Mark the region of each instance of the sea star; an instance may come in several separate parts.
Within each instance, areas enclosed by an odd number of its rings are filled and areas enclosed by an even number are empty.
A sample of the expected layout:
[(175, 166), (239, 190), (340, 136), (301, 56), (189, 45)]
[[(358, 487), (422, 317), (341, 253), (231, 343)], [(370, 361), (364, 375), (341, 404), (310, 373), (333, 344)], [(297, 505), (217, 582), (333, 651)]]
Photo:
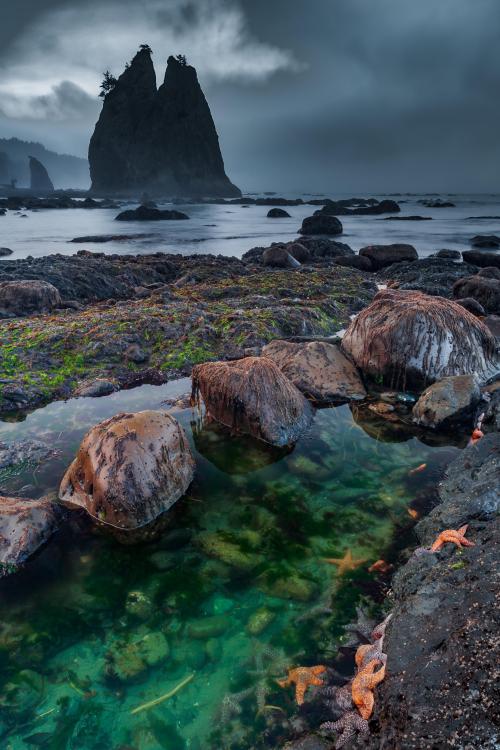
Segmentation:
[[(385, 635), (385, 631), (388, 624), (392, 617), (392, 613), (390, 613), (382, 622), (375, 626), (371, 634), (371, 638), (373, 642), (379, 641), (379, 640), (383, 639)], [(382, 644), (381, 642), (380, 646), (381, 648)]]
[(343, 575), (347, 572), (355, 569), (366, 562), (366, 559), (356, 559), (352, 557), (352, 553), (350, 549), (348, 549), (345, 554), (343, 558), (325, 558), (325, 562), (338, 566), (338, 570), (337, 572), (339, 576)]
[(465, 538), (465, 534), (469, 525), (467, 524), (457, 529), (459, 530), (449, 529), (445, 530), (439, 534), (437, 538), (431, 547), (432, 552), (439, 550), (445, 543), (453, 543), (460, 547), (470, 547), (475, 546), (474, 543)]
[(344, 746), (348, 740), (352, 738), (357, 732), (366, 736), (369, 732), (369, 728), (368, 721), (362, 718), (357, 711), (353, 710), (346, 713), (336, 722), (325, 722), (320, 727), (321, 731), (332, 732), (341, 732), (335, 744), (336, 749)]
[(281, 680), (276, 680), (281, 687), (287, 687), (292, 683), (296, 683), (296, 701), (298, 705), (302, 705), (304, 701), (304, 695), (309, 685), (313, 685), (318, 686), (323, 685), (323, 681), (317, 676), (326, 671), (326, 667), (322, 665), (311, 667), (299, 667), (289, 670), (287, 679)]
[(380, 663), (378, 659), (374, 659), (362, 668), (354, 678), (352, 684), (352, 698), (362, 718), (368, 720), (372, 714), (374, 703), (373, 689), (385, 678), (385, 664), (382, 665), (378, 672), (374, 671)]
[(355, 655), (355, 661), (358, 669), (363, 669), (370, 661), (377, 660), (384, 664), (387, 660), (387, 655), (381, 651), (383, 638), (381, 638), (373, 644), (359, 646)]

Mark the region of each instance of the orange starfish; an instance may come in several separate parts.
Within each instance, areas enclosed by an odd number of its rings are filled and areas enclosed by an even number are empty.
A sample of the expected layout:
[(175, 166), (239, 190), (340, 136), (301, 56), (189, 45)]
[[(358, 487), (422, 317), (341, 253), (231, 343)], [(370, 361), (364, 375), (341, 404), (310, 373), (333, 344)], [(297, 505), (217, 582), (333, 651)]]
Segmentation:
[(368, 568), (368, 572), (372, 573), (373, 572), (379, 572), (385, 574), (389, 572), (393, 567), (393, 565), (388, 563), (382, 559), (379, 559)]
[(348, 549), (345, 554), (343, 558), (325, 558), (325, 562), (338, 566), (338, 570), (337, 572), (339, 576), (343, 575), (347, 572), (355, 569), (366, 562), (366, 559), (356, 559), (352, 557), (351, 549)]
[(385, 667), (384, 663), (379, 670), (375, 672), (376, 667), (381, 663), (379, 659), (373, 659), (364, 667), (358, 672), (352, 682), (352, 698), (354, 703), (357, 707), (360, 714), (363, 719), (368, 720), (373, 712), (374, 701), (373, 690), (385, 677)]
[(432, 552), (439, 550), (445, 543), (453, 543), (460, 547), (471, 547), (475, 544), (464, 537), (468, 527), (468, 523), (457, 530), (451, 529), (447, 529), (440, 533), (431, 547)]
[(281, 687), (286, 687), (293, 683), (296, 683), (296, 701), (298, 705), (302, 705), (304, 701), (304, 695), (309, 685), (319, 686), (323, 685), (323, 681), (317, 676), (326, 671), (326, 667), (322, 665), (311, 667), (298, 667), (289, 670), (287, 679), (281, 680), (276, 680)]

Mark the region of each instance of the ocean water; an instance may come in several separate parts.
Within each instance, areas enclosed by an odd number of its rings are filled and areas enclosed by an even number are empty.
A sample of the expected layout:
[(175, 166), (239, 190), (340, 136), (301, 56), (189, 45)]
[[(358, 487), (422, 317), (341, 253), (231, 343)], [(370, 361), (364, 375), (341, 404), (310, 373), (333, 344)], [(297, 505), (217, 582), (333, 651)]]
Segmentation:
[[(285, 206), (291, 218), (267, 219), (268, 206), (176, 205), (174, 206), (191, 216), (188, 221), (142, 222), (115, 222), (115, 217), (122, 209), (77, 209), (10, 212), (0, 218), (1, 245), (14, 250), (13, 259), (29, 256), (37, 257), (53, 253), (73, 254), (82, 249), (111, 253), (138, 254), (158, 251), (183, 254), (208, 253), (239, 257), (250, 248), (295, 238), (304, 217), (312, 215), (317, 206)], [(347, 243), (356, 251), (365, 245), (401, 242), (413, 244), (422, 258), (441, 248), (464, 250), (470, 248), (470, 238), (479, 233), (500, 234), (500, 195), (467, 195), (439, 196), (456, 204), (456, 208), (428, 209), (417, 202), (430, 196), (393, 196), (401, 205), (402, 212), (398, 216), (419, 215), (431, 217), (432, 221), (386, 221), (384, 216), (340, 217), (345, 231), (337, 239)], [(104, 234), (131, 234), (148, 233), (149, 237), (119, 242), (74, 244), (69, 242), (73, 237)], [(349, 196), (329, 195), (336, 199)], [(161, 204), (162, 209), (172, 207), (168, 204)]]
[[(187, 409), (177, 415), (186, 430), (196, 458), (196, 478), (188, 493), (168, 514), (168, 525), (156, 542), (124, 547), (77, 518), (61, 532), (17, 575), (0, 581), (0, 748), (7, 750), (187, 750), (275, 748), (286, 738), (296, 708), (292, 689), (279, 688), (277, 681), (291, 665), (334, 664), (342, 631), (360, 604), (379, 617), (384, 588), (379, 577), (367, 569), (379, 557), (396, 564), (400, 548), (416, 543), (412, 530), (416, 518), (428, 508), (436, 480), (459, 448), (443, 444), (427, 445), (412, 434), (387, 431), (386, 423), (356, 407), (342, 406), (318, 411), (310, 429), (291, 451), (276, 450), (249, 439), (238, 439), (207, 421), (201, 413)], [(28, 494), (34, 498), (57, 487), (85, 432), (93, 424), (120, 411), (162, 407), (165, 399), (187, 391), (188, 380), (161, 386), (145, 386), (99, 399), (77, 399), (53, 404), (29, 414), (23, 421), (0, 422), (0, 440), (10, 441), (34, 438), (45, 441), (58, 453), (39, 467), (24, 465), (0, 473), (0, 494)], [(342, 558), (349, 549), (359, 566), (343, 575), (324, 558)]]

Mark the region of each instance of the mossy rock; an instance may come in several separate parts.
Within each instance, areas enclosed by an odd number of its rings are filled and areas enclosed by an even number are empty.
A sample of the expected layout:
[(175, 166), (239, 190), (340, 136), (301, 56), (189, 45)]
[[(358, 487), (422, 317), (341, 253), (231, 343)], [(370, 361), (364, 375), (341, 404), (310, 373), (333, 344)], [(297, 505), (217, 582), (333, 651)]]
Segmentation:
[(262, 607), (253, 612), (248, 621), (246, 627), (247, 632), (252, 635), (258, 635), (264, 631), (274, 620), (277, 614), (273, 612), (265, 607)]
[(199, 534), (198, 542), (203, 550), (206, 554), (219, 560), (230, 566), (243, 570), (251, 570), (263, 561), (258, 555), (248, 553), (243, 551), (236, 543), (225, 540), (220, 534), (207, 533)]
[(297, 574), (275, 578), (268, 576), (261, 576), (258, 580), (258, 588), (270, 596), (285, 599), (290, 599), (305, 602), (309, 601), (314, 598), (317, 592), (315, 584), (309, 580)]
[(196, 639), (207, 639), (214, 638), (223, 634), (228, 628), (230, 624), (230, 619), (222, 615), (214, 615), (214, 616), (202, 618), (189, 624), (187, 628), (187, 633), (189, 637)]
[(133, 617), (143, 620), (147, 620), (151, 615), (153, 607), (151, 599), (143, 592), (139, 590), (135, 590), (128, 593), (125, 605), (126, 612)]
[(144, 676), (149, 667), (154, 667), (167, 660), (170, 650), (166, 637), (160, 632), (150, 632), (137, 641), (126, 644), (116, 643), (111, 651), (111, 660), (106, 670), (122, 681), (127, 682)]

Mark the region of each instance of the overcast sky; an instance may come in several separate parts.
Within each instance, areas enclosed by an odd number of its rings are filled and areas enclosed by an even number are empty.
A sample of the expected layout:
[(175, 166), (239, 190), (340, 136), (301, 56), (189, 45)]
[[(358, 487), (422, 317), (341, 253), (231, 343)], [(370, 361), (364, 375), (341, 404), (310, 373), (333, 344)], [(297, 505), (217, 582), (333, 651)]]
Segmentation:
[(0, 136), (39, 140), (50, 149), (84, 156), (101, 105), (97, 95), (103, 70), (108, 68), (117, 76), (142, 42), (152, 45), (157, 75), (161, 82), (168, 54), (184, 53), (196, 68), (217, 125), (228, 176), (244, 190), (310, 191), (331, 193), (397, 191), (500, 192), (500, 0), (288, 0), (1, 0), (0, 49)]

